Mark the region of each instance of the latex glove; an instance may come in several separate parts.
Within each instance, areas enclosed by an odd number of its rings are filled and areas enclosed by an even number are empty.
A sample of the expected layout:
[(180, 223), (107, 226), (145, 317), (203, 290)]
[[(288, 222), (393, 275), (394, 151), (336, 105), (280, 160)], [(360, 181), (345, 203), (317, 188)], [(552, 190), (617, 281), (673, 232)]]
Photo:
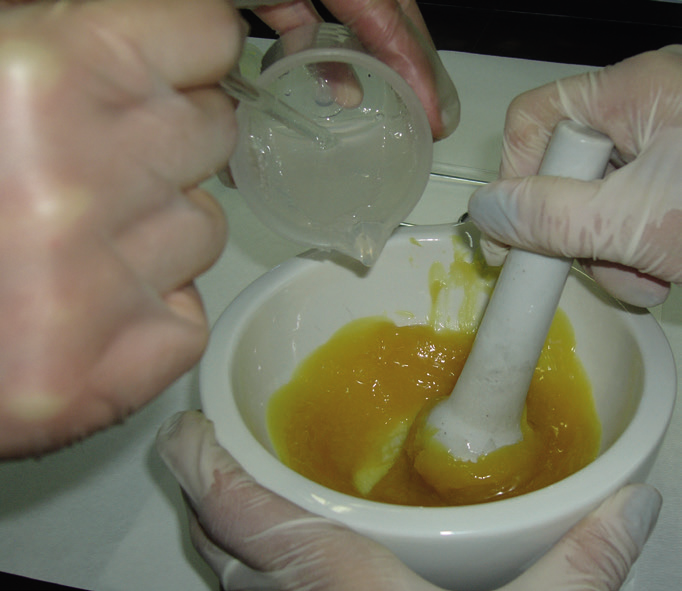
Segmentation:
[(237, 63), (246, 31), (237, 11), (225, 0), (100, 0), (96, 2), (37, 3), (0, 10), (0, 299), (0, 456), (19, 456), (53, 449), (122, 418), (154, 396), (197, 361), (208, 339), (207, 321), (192, 280), (216, 259), (225, 243), (226, 225), (219, 205), (196, 185), (227, 162), (237, 135), (233, 103), (213, 84)]
[[(195, 547), (220, 578), (224, 589), (266, 588), (287, 590), (330, 591), (434, 591), (438, 588), (419, 577), (382, 546), (347, 529), (341, 525), (313, 515), (259, 486), (216, 441), (212, 424), (200, 413), (191, 411), (175, 415), (165, 422), (157, 435), (157, 450), (182, 487), (190, 507), (190, 532)], [(504, 591), (525, 591), (618, 589), (625, 579), (655, 523), (661, 504), (659, 492), (647, 485), (631, 485), (618, 492), (577, 525), (546, 555), (520, 577), (504, 587)], [(231, 580), (228, 565), (232, 556), (264, 575), (262, 587), (242, 586)]]
[[(501, 264), (505, 253), (500, 243), (552, 255), (580, 258), (588, 271), (609, 292), (627, 302), (647, 307), (661, 303), (668, 294), (670, 282), (682, 282), (682, 88), (682, 46), (673, 46), (633, 57), (611, 67), (558, 81), (517, 97), (509, 107), (505, 129), (500, 180), (478, 189), (469, 202), (469, 212), (473, 221), (491, 239), (483, 244), (486, 257), (491, 264)], [(557, 122), (566, 118), (573, 119), (608, 135), (615, 143), (614, 166), (603, 180), (590, 182), (535, 176), (551, 133)]]
[[(415, 0), (323, 0), (324, 5), (341, 22), (353, 30), (365, 47), (376, 57), (395, 69), (408, 82), (422, 102), (430, 122), (434, 139), (441, 139), (451, 134), (458, 125), (460, 116), (460, 105), (456, 89), (440, 59)], [(263, 21), (280, 34), (305, 24), (321, 22), (321, 18), (309, 0), (294, 0), (284, 3), (271, 0), (236, 0), (237, 6), (265, 5), (253, 10)]]

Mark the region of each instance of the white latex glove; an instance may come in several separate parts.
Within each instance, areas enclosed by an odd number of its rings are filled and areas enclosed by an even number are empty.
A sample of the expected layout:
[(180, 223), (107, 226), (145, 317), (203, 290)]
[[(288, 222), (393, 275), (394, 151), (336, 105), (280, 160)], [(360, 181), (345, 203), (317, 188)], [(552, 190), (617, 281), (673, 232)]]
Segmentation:
[[(408, 82), (422, 102), (430, 122), (434, 139), (441, 139), (451, 134), (458, 125), (460, 116), (460, 105), (456, 89), (437, 53), (418, 6), (416, 0), (323, 0), (324, 5), (339, 21), (353, 30), (365, 47), (376, 57), (395, 69)], [(305, 24), (321, 22), (321, 18), (309, 0), (294, 0), (282, 2), (263, 0), (262, 6), (253, 10), (267, 24), (280, 34)], [(258, 0), (235, 0), (238, 6), (251, 6), (258, 4)]]
[[(412, 572), (385, 548), (335, 523), (311, 514), (258, 485), (216, 441), (212, 424), (196, 411), (176, 414), (164, 423), (157, 437), (157, 450), (182, 487), (190, 507), (190, 532), (195, 547), (216, 573), (227, 590), (249, 589), (232, 580), (226, 566), (234, 557), (263, 575), (263, 588), (297, 591), (434, 591), (438, 588)], [(577, 525), (546, 555), (519, 578), (502, 588), (506, 591), (615, 590), (622, 584), (655, 524), (661, 502), (659, 493), (648, 485), (630, 485), (618, 492)]]
[[(486, 259), (493, 265), (501, 264), (505, 255), (504, 244), (547, 254), (578, 258), (599, 283), (615, 296), (635, 305), (648, 307), (659, 304), (667, 297), (670, 282), (680, 283), (682, 277), (682, 46), (672, 46), (659, 51), (642, 54), (601, 70), (561, 80), (518, 96), (509, 107), (505, 129), (500, 180), (478, 189), (469, 202), (470, 217), (489, 239), (483, 243)], [(587, 182), (549, 177), (535, 177), (554, 126), (564, 118), (573, 119), (608, 135), (615, 142), (614, 167), (603, 180)]]
[(208, 327), (193, 279), (210, 266), (225, 245), (226, 225), (219, 205), (197, 185), (228, 160), (237, 135), (233, 104), (214, 84), (237, 62), (245, 34), (244, 24), (231, 4), (223, 0), (100, 0), (91, 2), (34, 3), (0, 9), (0, 371), (0, 456), (22, 456), (55, 448), (123, 418), (154, 396), (197, 361), (207, 341)]

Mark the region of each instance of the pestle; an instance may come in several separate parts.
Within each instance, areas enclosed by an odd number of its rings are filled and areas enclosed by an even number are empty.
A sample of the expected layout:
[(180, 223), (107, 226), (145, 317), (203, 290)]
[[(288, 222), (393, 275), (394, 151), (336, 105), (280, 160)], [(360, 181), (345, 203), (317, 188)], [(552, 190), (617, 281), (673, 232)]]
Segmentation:
[[(572, 259), (552, 257), (512, 248), (508, 255), (486, 309), (469, 355), (451, 395), (434, 406), (419, 428), (445, 446), (452, 458), (471, 462), (501, 447), (516, 443), (522, 439), (520, 426), (527, 392), (572, 264)], [(557, 125), (541, 164), (539, 174), (572, 178), (588, 181), (602, 177), (612, 149), (612, 140), (598, 132), (572, 121), (564, 120)]]

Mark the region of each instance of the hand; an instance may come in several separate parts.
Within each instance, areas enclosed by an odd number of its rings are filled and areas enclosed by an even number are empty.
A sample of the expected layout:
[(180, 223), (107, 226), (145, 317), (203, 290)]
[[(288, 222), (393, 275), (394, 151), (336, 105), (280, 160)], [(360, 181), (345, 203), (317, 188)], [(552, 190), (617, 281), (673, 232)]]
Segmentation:
[(214, 84), (236, 64), (244, 39), (244, 26), (236, 10), (223, 0), (103, 0), (96, 2), (37, 3), (0, 10), (0, 277), (0, 456), (10, 457), (45, 452), (121, 419), (148, 400), (194, 364), (205, 346), (209, 329), (192, 280), (216, 259), (223, 248), (227, 229), (219, 205), (197, 185), (226, 163), (236, 138), (233, 104)]
[[(353, 30), (363, 44), (371, 53), (401, 74), (414, 90), (422, 102), (430, 122), (434, 139), (441, 139), (451, 134), (459, 123), (460, 107), (457, 92), (439, 57), (415, 0), (324, 0), (324, 4), (337, 19)], [(302, 25), (322, 21), (309, 0), (293, 0), (284, 3), (261, 0), (263, 6), (253, 10), (265, 23), (281, 34)], [(237, 0), (237, 5), (248, 5), (259, 4), (258, 0)]]
[[(670, 282), (682, 282), (682, 100), (682, 46), (672, 46), (658, 51), (638, 55), (611, 67), (558, 81), (517, 97), (509, 107), (505, 129), (500, 179), (474, 192), (469, 204), (471, 218), (489, 239), (483, 244), (486, 257), (491, 264), (501, 264), (505, 253), (501, 245), (510, 245), (551, 255), (580, 258), (586, 269), (611, 294), (631, 304), (647, 307), (659, 304), (667, 297)], [(607, 135), (615, 142), (614, 165), (603, 180), (591, 182), (535, 176), (552, 131), (557, 122), (566, 118), (574, 119)]]
[[(157, 437), (157, 450), (180, 483), (190, 507), (190, 533), (195, 547), (220, 578), (225, 589), (229, 589), (229, 571), (224, 568), (235, 558), (267, 577), (270, 589), (296, 590), (373, 591), (436, 591), (436, 587), (412, 572), (385, 548), (335, 523), (313, 515), (259, 486), (216, 441), (212, 424), (198, 412), (184, 412), (170, 418), (161, 428)], [(506, 591), (527, 591), (531, 589), (578, 590), (619, 588), (642, 548), (656, 520), (661, 504), (660, 494), (648, 485), (632, 485), (622, 489), (576, 526), (546, 555), (520, 577), (502, 588)]]

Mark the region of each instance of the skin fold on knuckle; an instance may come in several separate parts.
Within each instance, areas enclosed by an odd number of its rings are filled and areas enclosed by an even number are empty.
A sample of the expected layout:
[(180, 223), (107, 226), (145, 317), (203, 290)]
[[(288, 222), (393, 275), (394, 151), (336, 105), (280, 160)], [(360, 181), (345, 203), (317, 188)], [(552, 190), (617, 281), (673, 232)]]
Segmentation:
[(594, 589), (609, 591), (616, 591), (626, 578), (631, 567), (639, 552), (634, 542), (626, 534), (604, 522), (597, 517), (591, 516), (587, 525), (578, 531), (571, 531), (565, 540), (570, 549), (567, 555), (566, 560), (573, 574), (573, 578), (590, 583)]
[(251, 546), (245, 542), (253, 533), (251, 527), (261, 519), (263, 513), (268, 511), (270, 493), (261, 489), (239, 466), (217, 467), (212, 471), (213, 481), (205, 495), (194, 506), (198, 522), (206, 537), (213, 543), (237, 558), (257, 568), (263, 568), (261, 552), (253, 550)]

